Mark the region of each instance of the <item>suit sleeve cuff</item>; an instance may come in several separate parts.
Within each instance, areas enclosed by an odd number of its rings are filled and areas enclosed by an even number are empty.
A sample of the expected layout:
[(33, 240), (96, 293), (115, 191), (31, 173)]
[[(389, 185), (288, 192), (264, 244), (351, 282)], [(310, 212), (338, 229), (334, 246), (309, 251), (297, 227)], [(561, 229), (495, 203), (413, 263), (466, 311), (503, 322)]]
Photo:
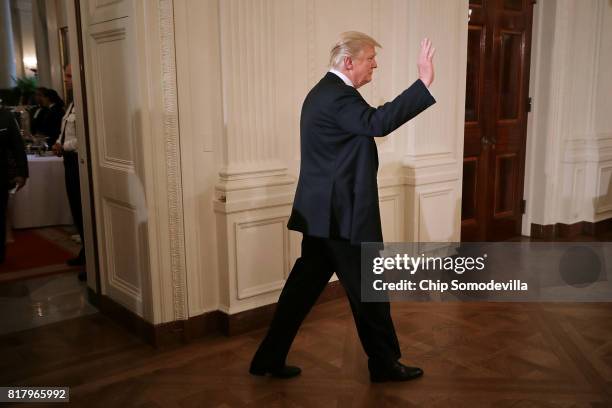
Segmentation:
[(423, 82), (419, 77), (416, 82), (420, 84), (426, 93), (428, 93), (432, 100), (432, 104), (437, 102), (435, 98), (429, 89)]

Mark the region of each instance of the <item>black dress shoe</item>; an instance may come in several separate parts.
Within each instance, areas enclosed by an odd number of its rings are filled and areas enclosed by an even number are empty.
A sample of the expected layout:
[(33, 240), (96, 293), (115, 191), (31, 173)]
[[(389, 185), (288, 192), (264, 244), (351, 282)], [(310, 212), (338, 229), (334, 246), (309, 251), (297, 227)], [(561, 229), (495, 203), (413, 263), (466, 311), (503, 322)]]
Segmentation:
[(401, 381), (407, 381), (423, 376), (423, 370), (417, 367), (412, 367), (406, 366), (398, 362), (394, 362), (393, 364), (383, 367), (370, 367), (370, 378), (371, 382)]
[(269, 373), (272, 377), (281, 378), (291, 378), (297, 376), (301, 374), (301, 370), (299, 367), (286, 365), (276, 368), (259, 367), (252, 365), (249, 370), (250, 374), (258, 376), (264, 376)]

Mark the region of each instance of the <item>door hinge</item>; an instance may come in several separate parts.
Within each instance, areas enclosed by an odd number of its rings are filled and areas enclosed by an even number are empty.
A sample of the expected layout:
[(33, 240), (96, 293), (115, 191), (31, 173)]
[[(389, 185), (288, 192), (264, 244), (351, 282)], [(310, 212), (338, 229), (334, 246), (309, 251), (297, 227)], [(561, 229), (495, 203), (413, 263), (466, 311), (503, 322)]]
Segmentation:
[(528, 97), (527, 104), (527, 112), (531, 112), (532, 110), (532, 97)]
[(520, 211), (521, 209), (521, 214), (525, 214), (526, 210), (526, 200), (522, 199), (524, 200), (521, 200)]

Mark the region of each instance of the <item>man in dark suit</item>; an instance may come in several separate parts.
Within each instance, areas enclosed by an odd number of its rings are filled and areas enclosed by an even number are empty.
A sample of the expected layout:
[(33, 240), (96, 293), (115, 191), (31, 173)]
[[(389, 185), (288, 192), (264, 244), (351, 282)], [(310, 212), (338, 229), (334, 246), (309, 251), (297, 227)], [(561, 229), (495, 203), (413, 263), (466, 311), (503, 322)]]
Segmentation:
[(377, 182), (378, 156), (374, 137), (385, 136), (436, 102), (427, 89), (433, 80), (433, 49), (429, 40), (423, 39), (418, 63), (419, 79), (392, 101), (377, 108), (370, 107), (356, 89), (372, 80), (373, 70), (377, 67), (375, 47), (381, 47), (374, 39), (360, 32), (345, 32), (331, 51), (330, 62), (331, 69), (309, 93), (304, 101), (301, 114), (301, 169), (292, 212), (288, 225), (289, 229), (303, 232), (302, 255), (296, 262), (281, 293), (270, 328), (254, 357), (250, 369), (251, 374), (289, 378), (300, 374), (301, 370), (297, 367), (285, 365), (285, 360), (292, 342), (303, 320), (335, 271), (346, 291), (362, 345), (367, 355), (371, 381), (402, 381), (420, 377), (423, 373), (422, 369), (399, 364), (400, 349), (392, 321), (389, 302), (362, 302), (360, 296), (361, 242), (382, 242)]
[(36, 105), (31, 111), (31, 126), (30, 130), (32, 135), (37, 135), (42, 133), (43, 125), (45, 116), (48, 114), (48, 108), (44, 106), (44, 102), (43, 101), (46, 88), (42, 87), (38, 87), (35, 93), (34, 98)]
[(28, 174), (28, 165), (23, 142), (18, 125), (12, 113), (4, 108), (0, 107), (0, 263), (4, 263), (5, 255), (6, 227), (6, 212), (8, 200), (9, 189), (13, 189), (17, 191), (25, 185)]

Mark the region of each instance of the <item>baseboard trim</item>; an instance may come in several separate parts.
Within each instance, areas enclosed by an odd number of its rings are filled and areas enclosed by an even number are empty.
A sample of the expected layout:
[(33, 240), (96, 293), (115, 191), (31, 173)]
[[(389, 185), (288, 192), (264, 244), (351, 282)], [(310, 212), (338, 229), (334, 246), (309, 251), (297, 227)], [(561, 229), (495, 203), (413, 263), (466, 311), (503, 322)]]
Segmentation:
[(154, 325), (148, 322), (139, 316), (107, 296), (96, 293), (95, 291), (88, 287), (88, 300), (93, 305), (102, 313), (110, 317), (113, 321), (147, 342), (154, 345), (155, 334)]
[[(165, 348), (187, 343), (200, 338), (216, 335), (234, 336), (269, 326), (276, 304), (276, 303), (230, 315), (220, 311), (212, 311), (184, 320), (176, 321), (155, 325), (147, 321), (108, 297), (104, 295), (99, 295), (89, 288), (88, 293), (89, 301), (103, 313), (120, 325), (146, 342), (157, 348)], [(316, 303), (320, 303), (336, 299), (344, 296), (344, 290), (339, 281), (334, 281), (329, 283)]]
[[(224, 313), (221, 319), (221, 332), (227, 336), (232, 336), (241, 334), (268, 326), (272, 318), (277, 303), (268, 305), (238, 313), (229, 315)], [(329, 283), (319, 298), (317, 304), (342, 297), (345, 293), (344, 289), (338, 280)]]
[(544, 225), (533, 223), (531, 225), (531, 238), (538, 239), (546, 239), (550, 240), (559, 239), (570, 239), (582, 235), (595, 236), (612, 230), (612, 219), (608, 219), (597, 222), (580, 221), (580, 222), (569, 224), (560, 223)]

